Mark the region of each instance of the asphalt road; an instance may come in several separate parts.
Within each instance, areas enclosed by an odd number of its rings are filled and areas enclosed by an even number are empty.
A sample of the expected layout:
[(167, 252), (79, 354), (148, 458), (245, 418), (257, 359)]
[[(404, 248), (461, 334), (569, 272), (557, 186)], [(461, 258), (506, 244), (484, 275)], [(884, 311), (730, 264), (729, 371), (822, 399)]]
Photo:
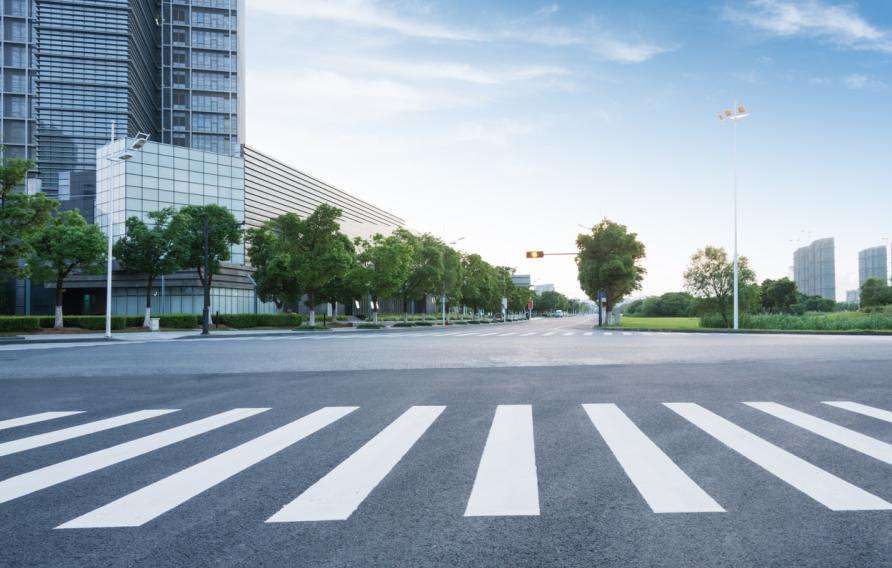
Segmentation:
[[(892, 553), (892, 338), (610, 333), (591, 330), (591, 321), (570, 318), (513, 324), (379, 333), (339, 332), (320, 335), (118, 342), (107, 344), (0, 346), (0, 566), (891, 566)], [(61, 417), (42, 413), (83, 411)]]

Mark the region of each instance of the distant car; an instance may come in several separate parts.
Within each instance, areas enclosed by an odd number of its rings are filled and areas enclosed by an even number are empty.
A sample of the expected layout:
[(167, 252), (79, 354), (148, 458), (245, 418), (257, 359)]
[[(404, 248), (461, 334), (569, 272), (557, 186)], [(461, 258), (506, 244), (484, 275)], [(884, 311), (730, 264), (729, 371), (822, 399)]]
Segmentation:
[(558, 309), (554, 311), (554, 317), (562, 318), (563, 317), (563, 313), (562, 310)]

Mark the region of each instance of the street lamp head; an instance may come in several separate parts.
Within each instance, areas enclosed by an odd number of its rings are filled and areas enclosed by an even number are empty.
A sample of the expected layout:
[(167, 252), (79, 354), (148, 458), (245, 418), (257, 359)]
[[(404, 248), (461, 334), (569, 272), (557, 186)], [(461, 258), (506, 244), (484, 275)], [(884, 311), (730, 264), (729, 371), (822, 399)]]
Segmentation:
[(744, 106), (742, 105), (741, 104), (738, 108), (738, 114), (746, 114), (747, 112)]
[(131, 146), (131, 149), (137, 150), (142, 148), (150, 138), (149, 134), (141, 132), (136, 134), (134, 141)]
[(733, 114), (731, 110), (727, 109), (724, 112), (724, 117), (729, 118), (733, 116)]

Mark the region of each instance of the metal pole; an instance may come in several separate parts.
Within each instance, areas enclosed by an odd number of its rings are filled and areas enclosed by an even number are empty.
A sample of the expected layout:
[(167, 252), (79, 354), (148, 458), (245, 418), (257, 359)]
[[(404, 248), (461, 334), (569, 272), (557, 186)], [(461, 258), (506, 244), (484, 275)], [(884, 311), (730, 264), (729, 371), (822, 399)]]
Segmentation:
[(162, 274), (161, 277), (160, 306), (159, 313), (163, 314), (165, 309), (165, 305), (164, 301), (165, 297), (165, 275)]
[(209, 235), (208, 218), (205, 216), (203, 220), (203, 242), (204, 264), (204, 295), (202, 317), (202, 335), (209, 335), (210, 280), (209, 267)]
[[(734, 298), (733, 315), (733, 326), (734, 330), (739, 330), (739, 271), (738, 248), (738, 199), (737, 176), (737, 120), (733, 120), (733, 177), (734, 221), (733, 268), (733, 294)], [(734, 107), (736, 111), (738, 107), (736, 100)]]
[[(108, 188), (107, 220), (107, 262), (106, 303), (105, 338), (111, 338), (112, 289), (113, 251), (113, 210), (114, 202), (113, 195), (114, 179), (113, 175), (107, 175)], [(115, 121), (111, 121), (110, 142), (115, 142)], [(105, 167), (111, 167), (110, 163)]]

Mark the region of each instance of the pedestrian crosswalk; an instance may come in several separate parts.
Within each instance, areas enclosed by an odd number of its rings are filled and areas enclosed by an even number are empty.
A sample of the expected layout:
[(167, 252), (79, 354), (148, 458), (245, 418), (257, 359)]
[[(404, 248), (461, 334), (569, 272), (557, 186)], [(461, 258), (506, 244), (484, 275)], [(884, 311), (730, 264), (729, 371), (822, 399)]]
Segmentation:
[[(867, 456), (886, 475), (892, 462), (892, 444), (787, 405), (771, 402), (741, 402), (740, 410), (756, 421), (777, 419), (777, 437), (783, 442), (783, 428), (790, 428), (826, 442), (839, 453), (833, 464), (833, 473), (776, 443), (695, 402), (670, 402), (654, 405), (683, 435), (690, 436), (691, 424), (717, 442), (713, 445), (692, 441), (701, 458), (716, 454), (715, 460), (727, 460), (729, 454), (718, 451), (723, 445), (759, 468), (769, 480), (772, 476), (831, 511), (892, 511), (892, 488), (862, 488), (845, 478), (845, 463), (859, 455)], [(356, 422), (344, 418), (363, 413), (360, 406), (327, 406), (306, 414), (236, 446), (184, 468), (61, 523), (59, 529), (106, 529), (143, 526), (176, 515), (178, 508), (203, 493), (213, 493), (216, 499), (230, 498), (214, 488), (232, 477), (254, 475), (250, 468), (290, 447), (299, 460), (301, 441), (329, 428), (355, 429)], [(456, 464), (413, 460), (413, 449), (425, 443), (431, 430), (455, 426), (442, 420), (448, 406), (410, 406), (378, 432), (360, 432), (362, 440), (347, 457), (311, 483), (293, 488), (293, 498), (267, 513), (266, 523), (338, 522), (350, 519), (396, 468), (457, 468)], [(655, 514), (733, 514), (741, 505), (729, 500), (727, 491), (714, 496), (717, 478), (700, 479), (703, 470), (690, 471), (654, 439), (616, 403), (583, 403), (567, 408), (567, 416), (580, 411), (590, 424), (581, 436), (602, 448), (631, 484), (616, 489), (630, 491)], [(529, 517), (556, 513), (540, 502), (542, 489), (565, 481), (541, 477), (536, 449), (535, 404), (506, 404), (493, 407), (479, 433), (483, 451), (470, 457), (476, 468), (463, 490), (463, 517)], [(81, 477), (87, 489), (90, 474), (199, 436), (225, 436), (240, 423), (272, 409), (268, 408), (235, 408), (200, 418), (195, 416), (176, 426), (0, 480), (0, 505)], [(42, 448), (136, 422), (151, 424), (153, 419), (169, 414), (175, 419), (188, 411), (168, 409), (138, 411), (21, 437), (0, 444), (4, 457), (21, 452), (40, 452)], [(91, 413), (51, 410), (0, 420), (5, 436), (15, 436), (15, 430), (47, 428), (56, 420), (81, 421)], [(892, 423), (892, 411), (852, 401), (824, 401), (831, 415)], [(589, 481), (602, 484), (607, 463), (599, 459)], [(78, 500), (84, 490), (68, 494)], [(435, 491), (427, 498), (438, 499)]]

